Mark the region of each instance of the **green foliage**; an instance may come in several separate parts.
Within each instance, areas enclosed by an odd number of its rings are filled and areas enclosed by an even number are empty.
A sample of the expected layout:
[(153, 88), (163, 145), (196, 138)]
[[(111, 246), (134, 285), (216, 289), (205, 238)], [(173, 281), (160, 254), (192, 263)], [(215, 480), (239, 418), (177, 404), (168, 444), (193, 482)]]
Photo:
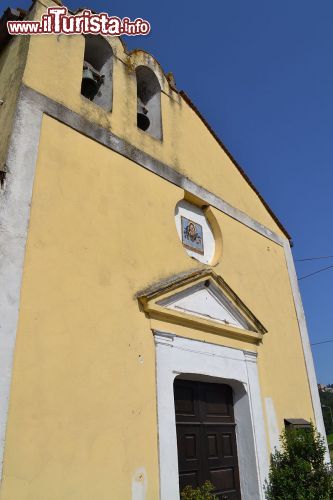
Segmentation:
[(328, 435), (327, 436), (328, 445), (332, 445), (333, 443), (333, 433), (332, 433)]
[(214, 487), (210, 481), (206, 481), (202, 486), (195, 488), (190, 486), (186, 486), (181, 493), (181, 500), (217, 500), (217, 498), (212, 492), (214, 491)]
[(269, 475), (269, 479), (265, 486), (266, 498), (269, 500), (329, 500), (333, 499), (333, 477), (330, 472), (330, 467), (324, 462), (325, 448), (323, 439), (311, 424), (311, 429), (288, 430), (283, 432), (280, 439), (281, 443), (281, 451), (276, 450), (271, 456), (271, 462)]
[(321, 401), (322, 409), (323, 416), (325, 425), (326, 433), (327, 434), (333, 433), (333, 424), (330, 411), (327, 407), (331, 408), (332, 413), (333, 415), (333, 393), (321, 391), (319, 391), (320, 401)]

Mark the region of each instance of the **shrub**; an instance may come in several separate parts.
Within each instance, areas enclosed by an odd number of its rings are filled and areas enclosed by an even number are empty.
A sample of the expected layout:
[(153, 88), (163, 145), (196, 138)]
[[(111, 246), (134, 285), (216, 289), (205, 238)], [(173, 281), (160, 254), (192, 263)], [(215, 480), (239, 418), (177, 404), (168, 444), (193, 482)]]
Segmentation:
[(268, 481), (266, 481), (265, 490), (267, 500), (331, 500), (333, 497), (333, 482), (329, 464), (325, 464), (324, 456), (326, 450), (323, 439), (311, 424), (311, 429), (286, 430), (282, 433), (280, 438), (281, 444), (281, 450), (276, 450), (271, 456), (271, 461)]
[(202, 485), (194, 489), (192, 486), (186, 486), (181, 493), (181, 500), (217, 500), (217, 498), (212, 492), (214, 491), (214, 487), (211, 482), (207, 481)]

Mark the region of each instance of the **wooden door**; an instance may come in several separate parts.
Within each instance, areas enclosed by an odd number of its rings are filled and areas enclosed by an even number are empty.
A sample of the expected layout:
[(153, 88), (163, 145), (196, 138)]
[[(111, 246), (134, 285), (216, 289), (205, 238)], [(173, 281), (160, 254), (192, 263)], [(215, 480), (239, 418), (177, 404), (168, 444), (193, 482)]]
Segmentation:
[(232, 390), (228, 385), (176, 379), (174, 385), (177, 437), (180, 492), (188, 483), (194, 487), (203, 484), (206, 480), (210, 480), (216, 488), (215, 493), (219, 500), (241, 500), (239, 477)]

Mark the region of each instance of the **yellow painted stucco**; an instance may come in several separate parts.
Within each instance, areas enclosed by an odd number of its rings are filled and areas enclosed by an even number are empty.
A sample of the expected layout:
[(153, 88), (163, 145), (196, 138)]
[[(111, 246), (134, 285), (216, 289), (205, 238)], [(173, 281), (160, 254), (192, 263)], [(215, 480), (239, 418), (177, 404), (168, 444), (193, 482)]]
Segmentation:
[[(246, 213), (280, 235), (281, 231), (256, 194), (248, 184), (197, 115), (179, 95), (171, 89), (160, 66), (152, 56), (142, 51), (135, 51), (128, 56), (118, 38), (108, 37), (115, 55), (113, 62), (113, 104), (111, 113), (104, 112), (97, 106), (80, 95), (84, 46), (84, 36), (72, 36), (36, 36), (31, 39), (27, 63), (23, 78), (25, 84), (71, 109), (93, 122), (101, 125), (154, 157), (167, 164)], [(154, 69), (159, 79), (162, 89), (161, 99), (162, 107), (163, 142), (153, 138), (136, 127), (136, 81), (134, 68), (141, 64), (145, 64)], [(46, 8), (37, 2), (35, 18), (39, 19)]]
[[(140, 310), (135, 293), (152, 283), (177, 273), (198, 268), (198, 263), (188, 258), (178, 238), (174, 220), (174, 207), (184, 194), (181, 190), (130, 161), (46, 116), (43, 120), (23, 278), (20, 315), (6, 443), (2, 500), (110, 499), (130, 499), (132, 478), (138, 468), (144, 467), (147, 475), (147, 500), (158, 499), (158, 443), (156, 413), (155, 362), (151, 322)], [(223, 256), (214, 271), (223, 277), (269, 330), (260, 346), (169, 324), (168, 331), (223, 345), (259, 351), (259, 366), (263, 397), (273, 395), (279, 422), (288, 415), (313, 418), (299, 333), (282, 248), (216, 210), (213, 211), (223, 234)], [(295, 399), (295, 388), (304, 397)]]
[[(155, 349), (152, 328), (194, 339), (258, 353), (258, 363), (263, 404), (266, 397), (273, 397), (279, 428), (283, 428), (283, 418), (314, 418), (300, 335), (283, 247), (275, 243), (216, 209), (209, 207), (219, 243), (214, 273), (221, 276), (267, 329), (262, 341), (227, 337), (223, 335), (151, 318), (143, 312), (135, 295), (147, 287), (177, 274), (210, 267), (188, 257), (177, 235), (174, 213), (178, 201), (192, 198), (181, 189), (144, 168), (44, 114), (39, 145), (22, 281), (19, 318), (5, 447), (1, 500), (131, 500), (133, 480), (146, 482), (146, 500), (158, 500), (159, 494), (158, 428), (157, 422)], [(82, 36), (31, 37), (23, 80), (24, 84), (110, 131), (204, 187), (284, 238), (283, 233), (258, 197), (191, 107), (171, 88), (158, 64), (151, 56), (139, 51), (127, 56), (119, 39), (110, 39), (114, 52), (112, 113), (107, 113), (80, 95), (84, 41)], [(162, 87), (163, 142), (155, 139), (136, 128), (136, 82), (133, 67), (145, 63), (155, 70)], [(46, 8), (37, 1), (35, 18)]]

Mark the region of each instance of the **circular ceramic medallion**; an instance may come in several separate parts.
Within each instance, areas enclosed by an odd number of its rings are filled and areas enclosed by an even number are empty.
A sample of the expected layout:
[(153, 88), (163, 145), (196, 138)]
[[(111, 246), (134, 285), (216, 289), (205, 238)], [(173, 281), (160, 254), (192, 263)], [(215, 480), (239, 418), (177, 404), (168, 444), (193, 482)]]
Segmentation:
[(191, 257), (196, 259), (202, 263), (209, 264), (213, 261), (215, 254), (215, 238), (211, 227), (203, 210), (200, 208), (184, 200), (177, 203), (175, 211), (175, 219), (178, 235), (187, 254)]

